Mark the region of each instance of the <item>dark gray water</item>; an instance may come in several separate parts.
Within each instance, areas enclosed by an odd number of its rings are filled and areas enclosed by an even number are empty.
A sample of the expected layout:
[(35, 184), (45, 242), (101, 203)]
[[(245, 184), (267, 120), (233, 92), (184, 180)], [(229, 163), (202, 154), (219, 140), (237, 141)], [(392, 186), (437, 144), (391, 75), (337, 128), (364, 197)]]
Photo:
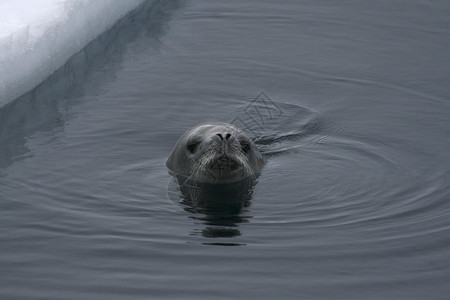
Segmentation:
[[(0, 299), (7, 299), (339, 299), (448, 299), (450, 291), (450, 201), (450, 3), (446, 1), (190, 1), (167, 1), (152, 8), (147, 5), (130, 15), (79, 53), (40, 87), (0, 110)], [(228, 121), (242, 127), (257, 140), (268, 160), (247, 207), (238, 215), (216, 218), (197, 212), (177, 201), (177, 188), (163, 163), (180, 135), (190, 127), (205, 121)]]

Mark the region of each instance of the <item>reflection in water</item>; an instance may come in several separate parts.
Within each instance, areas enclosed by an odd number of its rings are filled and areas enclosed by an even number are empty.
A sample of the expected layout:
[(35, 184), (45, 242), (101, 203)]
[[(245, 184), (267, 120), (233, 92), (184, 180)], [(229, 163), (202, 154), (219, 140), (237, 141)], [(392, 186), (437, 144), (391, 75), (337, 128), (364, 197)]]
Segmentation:
[[(242, 234), (238, 228), (238, 224), (248, 222), (248, 217), (243, 214), (247, 212), (250, 205), (253, 191), (256, 181), (254, 178), (249, 177), (238, 182), (227, 184), (208, 184), (195, 181), (182, 176), (177, 175), (176, 179), (178, 183), (178, 198), (177, 202), (180, 203), (185, 210), (193, 215), (192, 218), (200, 221), (207, 226), (201, 232), (202, 236), (210, 238), (229, 238), (239, 236)], [(225, 245), (223, 242), (218, 244)], [(174, 195), (175, 193), (168, 193)]]
[(26, 143), (27, 137), (39, 131), (59, 130), (67, 120), (68, 111), (74, 104), (75, 99), (79, 98), (93, 81), (98, 86), (114, 80), (116, 72), (121, 68), (120, 64), (127, 49), (127, 45), (143, 35), (151, 41), (150, 45), (154, 48), (158, 49), (161, 37), (165, 32), (166, 25), (175, 10), (181, 6), (181, 1), (161, 1), (156, 4), (151, 1), (146, 1), (141, 7), (130, 13), (110, 29), (101, 35), (76, 54), (63, 66), (37, 87), (19, 98), (0, 108), (0, 170), (9, 167), (14, 161), (23, 159), (30, 155)]

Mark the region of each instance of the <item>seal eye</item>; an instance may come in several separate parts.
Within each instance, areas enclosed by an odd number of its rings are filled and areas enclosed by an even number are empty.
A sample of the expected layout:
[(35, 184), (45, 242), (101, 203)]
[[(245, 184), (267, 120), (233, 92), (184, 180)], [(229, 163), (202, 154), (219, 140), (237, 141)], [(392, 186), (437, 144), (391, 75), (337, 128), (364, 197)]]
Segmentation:
[(248, 152), (250, 149), (250, 143), (248, 141), (244, 140), (240, 141), (241, 148), (244, 153), (248, 153)]
[(201, 142), (193, 142), (189, 144), (188, 144), (187, 148), (190, 153), (193, 154), (197, 149), (197, 148), (200, 143)]

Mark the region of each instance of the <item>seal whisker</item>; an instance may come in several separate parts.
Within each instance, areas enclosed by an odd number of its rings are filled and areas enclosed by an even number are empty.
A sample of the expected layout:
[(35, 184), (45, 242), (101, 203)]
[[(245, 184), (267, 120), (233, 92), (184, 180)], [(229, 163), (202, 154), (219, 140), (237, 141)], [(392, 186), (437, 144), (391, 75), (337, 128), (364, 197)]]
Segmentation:
[(209, 149), (203, 153), (201, 157), (201, 159), (198, 159), (194, 166), (193, 170), (192, 170), (190, 178), (194, 178), (198, 177), (198, 174), (205, 171), (205, 166), (207, 166), (213, 158), (214, 156), (214, 149)]
[(233, 150), (236, 152), (236, 156), (240, 157), (239, 158), (238, 162), (240, 163), (244, 170), (246, 174), (246, 176), (251, 176), (251, 178), (255, 179), (256, 175), (252, 168), (250, 163), (244, 152), (241, 147), (238, 147), (234, 145), (232, 145)]

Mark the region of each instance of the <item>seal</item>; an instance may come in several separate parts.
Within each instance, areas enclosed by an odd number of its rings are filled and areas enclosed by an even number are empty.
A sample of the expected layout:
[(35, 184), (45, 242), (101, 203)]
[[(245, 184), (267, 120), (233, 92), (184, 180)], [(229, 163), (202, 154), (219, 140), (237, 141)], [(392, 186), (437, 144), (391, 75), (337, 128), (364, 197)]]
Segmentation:
[(264, 160), (261, 154), (253, 142), (239, 129), (233, 125), (226, 123), (208, 123), (196, 126), (187, 131), (181, 136), (167, 160), (166, 165), (176, 176), (182, 176), (194, 181), (211, 184), (227, 184), (241, 181), (247, 178), (255, 179), (259, 174), (264, 165)]

